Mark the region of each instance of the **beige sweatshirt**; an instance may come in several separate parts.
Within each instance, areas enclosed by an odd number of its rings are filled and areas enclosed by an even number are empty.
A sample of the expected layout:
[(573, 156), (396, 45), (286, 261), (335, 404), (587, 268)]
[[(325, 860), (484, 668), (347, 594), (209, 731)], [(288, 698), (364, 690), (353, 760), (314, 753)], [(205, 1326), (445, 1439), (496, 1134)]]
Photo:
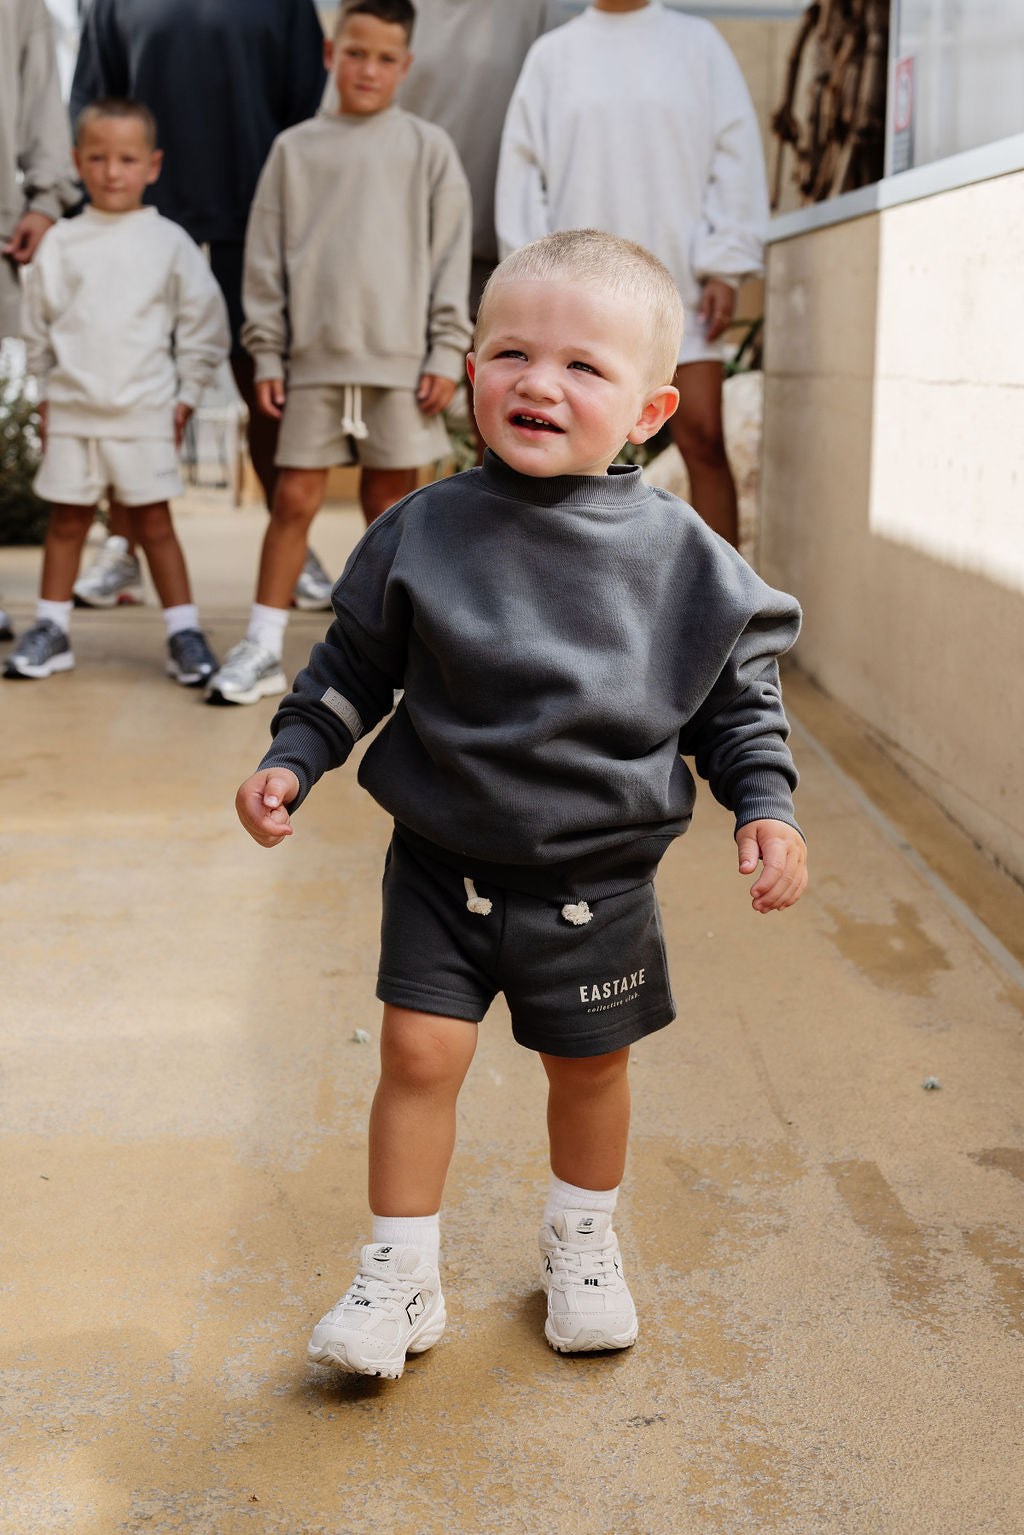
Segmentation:
[(323, 113), (282, 133), (274, 143), (258, 184), (247, 229), (243, 297), (246, 320), (241, 339), (255, 360), (257, 380), (287, 377), (293, 386), (334, 383), (414, 389), (422, 372), (461, 380), (470, 337), (467, 309), (471, 240), (469, 187), (451, 141), (443, 130), (393, 106), (369, 117)]
[(77, 218), (60, 222), (44, 236), (33, 264), (26, 272), (24, 330), (29, 371), (38, 378), (41, 396), (49, 400), (48, 430), (53, 435), (116, 438), (166, 438), (172, 435), (174, 406), (178, 401), (194, 407), (228, 349), (227, 315), (222, 294), (199, 248), (182, 228), (148, 207), (122, 214), (106, 214), (90, 206)]

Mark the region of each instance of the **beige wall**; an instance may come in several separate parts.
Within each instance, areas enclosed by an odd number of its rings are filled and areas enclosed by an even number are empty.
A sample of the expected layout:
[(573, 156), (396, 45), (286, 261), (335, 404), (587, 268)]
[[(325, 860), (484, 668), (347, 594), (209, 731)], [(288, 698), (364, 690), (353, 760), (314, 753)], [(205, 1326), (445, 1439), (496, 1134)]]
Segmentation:
[(809, 674), (886, 738), (901, 764), (969, 833), (1018, 877), (1024, 880), (1024, 684), (1024, 358), (1010, 317), (1019, 310), (1019, 273), (1024, 257), (1024, 172), (782, 241), (770, 248), (767, 295), (766, 402), (760, 566), (768, 581), (797, 593), (807, 616), (796, 658)]

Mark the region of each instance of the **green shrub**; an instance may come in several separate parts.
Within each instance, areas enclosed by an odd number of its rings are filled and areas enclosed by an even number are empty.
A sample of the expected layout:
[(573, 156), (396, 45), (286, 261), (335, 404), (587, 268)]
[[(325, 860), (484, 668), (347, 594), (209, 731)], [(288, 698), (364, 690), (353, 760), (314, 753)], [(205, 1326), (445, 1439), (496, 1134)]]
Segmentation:
[(32, 483), (41, 455), (36, 405), (26, 392), (24, 381), (0, 373), (0, 545), (38, 545), (44, 542), (48, 519), (48, 505), (33, 492)]

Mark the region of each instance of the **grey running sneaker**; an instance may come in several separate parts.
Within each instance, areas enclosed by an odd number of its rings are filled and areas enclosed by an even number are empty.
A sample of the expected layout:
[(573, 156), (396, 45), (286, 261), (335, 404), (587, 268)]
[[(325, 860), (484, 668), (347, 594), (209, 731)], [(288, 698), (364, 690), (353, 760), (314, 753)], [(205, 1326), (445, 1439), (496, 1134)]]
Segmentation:
[(410, 1246), (366, 1245), (362, 1250), (359, 1270), (349, 1290), (315, 1327), (307, 1350), (310, 1362), (337, 1366), (357, 1373), (397, 1380), (403, 1373), (407, 1354), (424, 1352), (440, 1340), (446, 1323), (446, 1312), (437, 1268)]
[(5, 611), (0, 608), (0, 642), (13, 640), (15, 636), (13, 627), (9, 617)]
[(223, 664), (210, 680), (207, 687), (206, 702), (210, 704), (251, 704), (266, 696), (286, 692), (288, 684), (279, 658), (255, 642), (245, 639), (234, 646), (229, 652)]
[(90, 564), (73, 586), (73, 596), (76, 606), (106, 608), (121, 604), (141, 604), (144, 600), (141, 569), (137, 556), (128, 553), (128, 541), (120, 535), (111, 535), (105, 541)]
[(328, 610), (332, 607), (331, 598), (333, 583), (312, 549), (308, 549), (303, 569), (295, 585), (292, 598), (292, 605), (299, 610), (308, 611)]
[(622, 1274), (618, 1240), (611, 1226), (611, 1217), (607, 1212), (572, 1211), (559, 1213), (552, 1225), (543, 1226), (539, 1240), (541, 1257), (540, 1278), (548, 1297), (548, 1314), (544, 1330), (548, 1343), (560, 1353), (623, 1349), (635, 1343), (639, 1331), (634, 1303)]
[(30, 627), (4, 664), (4, 676), (13, 679), (25, 678), (38, 679), (48, 677), (51, 673), (73, 669), (75, 663), (68, 636), (58, 625), (49, 620), (39, 620)]
[(210, 648), (204, 635), (199, 629), (185, 629), (169, 637), (167, 672), (184, 686), (193, 687), (205, 684), (217, 670), (218, 662)]

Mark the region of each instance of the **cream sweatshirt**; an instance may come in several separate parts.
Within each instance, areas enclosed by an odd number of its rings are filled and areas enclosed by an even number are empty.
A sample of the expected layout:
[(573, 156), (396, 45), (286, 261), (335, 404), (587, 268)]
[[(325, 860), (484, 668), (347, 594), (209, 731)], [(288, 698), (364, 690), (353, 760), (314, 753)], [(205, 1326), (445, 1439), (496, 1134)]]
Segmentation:
[(637, 241), (657, 254), (670, 270), (687, 306), (699, 304), (701, 280), (711, 276), (735, 280), (761, 271), (768, 207), (763, 152), (754, 111), (742, 74), (726, 43), (710, 22), (672, 10), (655, 1), (640, 10), (620, 14), (589, 10), (536, 41), (527, 57), (506, 117), (498, 173), (495, 216), (502, 255), (550, 231), (595, 226)]
[(471, 338), (467, 312), (471, 246), (471, 215), (468, 183), (451, 140), (443, 130), (394, 106), (366, 117), (325, 112), (284, 132), (275, 140), (257, 188), (247, 230), (243, 298), (246, 320), (241, 339), (255, 360), (257, 380), (286, 377), (292, 385), (345, 384), (414, 389), (423, 371), (459, 381)]
[(116, 215), (88, 207), (80, 217), (57, 224), (44, 238), (26, 275), (24, 328), (28, 368), (39, 381), (41, 396), (49, 400), (48, 430), (54, 435), (118, 438), (169, 437), (173, 431), (173, 408), (178, 401), (194, 407), (228, 349), (229, 336), (224, 299), (203, 255), (186, 231), (149, 208)]

